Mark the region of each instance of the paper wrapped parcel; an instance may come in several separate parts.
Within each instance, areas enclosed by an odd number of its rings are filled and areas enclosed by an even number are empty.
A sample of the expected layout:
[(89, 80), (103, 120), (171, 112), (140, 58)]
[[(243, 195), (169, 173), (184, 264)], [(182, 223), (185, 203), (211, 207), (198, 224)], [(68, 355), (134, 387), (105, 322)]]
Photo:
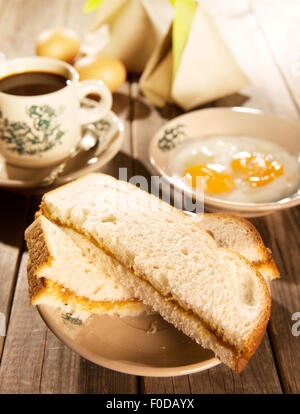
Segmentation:
[(248, 79), (236, 61), (220, 33), (212, 17), (196, 0), (174, 0), (175, 12), (174, 20), (167, 33), (156, 48), (148, 62), (140, 80), (140, 87), (146, 97), (150, 99), (156, 106), (160, 107), (167, 103), (176, 103), (186, 111), (195, 107), (234, 93), (250, 84)]
[(97, 6), (98, 8), (96, 17), (91, 29), (95, 30), (104, 24), (108, 24), (110, 35), (110, 41), (101, 51), (101, 53), (108, 54), (122, 60), (128, 71), (134, 73), (142, 73), (151, 54), (162, 38), (166, 33), (174, 15), (174, 10), (169, 0), (97, 0)]

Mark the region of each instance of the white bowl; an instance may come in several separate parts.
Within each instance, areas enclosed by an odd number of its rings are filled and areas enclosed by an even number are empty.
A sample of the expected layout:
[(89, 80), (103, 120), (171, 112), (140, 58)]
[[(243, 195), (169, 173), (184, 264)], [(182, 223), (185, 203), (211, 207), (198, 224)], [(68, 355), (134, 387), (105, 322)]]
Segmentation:
[[(291, 121), (253, 109), (241, 107), (231, 108), (211, 108), (194, 111), (175, 118), (162, 127), (155, 135), (150, 144), (149, 153), (151, 164), (158, 173), (178, 190), (182, 190), (182, 186), (179, 181), (174, 179), (173, 173), (170, 167), (171, 163), (172, 151), (178, 144), (195, 136), (224, 135), (241, 135), (264, 139), (279, 145), (293, 156), (300, 156), (300, 123)], [(278, 210), (291, 207), (300, 204), (300, 188), (294, 194), (274, 202), (258, 203), (235, 202), (221, 199), (204, 194), (205, 208), (210, 211), (221, 212), (228, 212), (248, 217), (263, 216)], [(196, 196), (195, 191), (191, 189), (190, 194), (194, 199)]]

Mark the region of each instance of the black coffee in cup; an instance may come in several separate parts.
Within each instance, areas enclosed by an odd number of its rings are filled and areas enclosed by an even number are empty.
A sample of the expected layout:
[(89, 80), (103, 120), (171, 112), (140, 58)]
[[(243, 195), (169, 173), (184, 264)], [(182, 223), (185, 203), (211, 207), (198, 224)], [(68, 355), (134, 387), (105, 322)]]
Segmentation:
[(0, 92), (3, 92), (7, 94), (19, 96), (33, 96), (47, 94), (61, 89), (67, 86), (68, 82), (67, 78), (59, 74), (48, 72), (24, 72), (20, 73), (12, 74), (1, 79), (0, 80)]

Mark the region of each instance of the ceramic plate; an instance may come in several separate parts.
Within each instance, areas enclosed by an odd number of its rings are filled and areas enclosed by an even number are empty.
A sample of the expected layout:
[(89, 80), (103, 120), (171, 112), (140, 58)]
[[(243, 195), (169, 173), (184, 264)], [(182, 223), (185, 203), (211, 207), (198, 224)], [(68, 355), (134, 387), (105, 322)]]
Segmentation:
[(86, 174), (99, 169), (109, 162), (118, 152), (122, 145), (124, 137), (124, 128), (122, 123), (118, 117), (110, 110), (106, 117), (92, 125), (99, 138), (98, 142), (94, 147), (87, 151), (81, 151), (74, 157), (66, 161), (62, 172), (51, 185), (41, 185), (42, 181), (50, 177), (56, 167), (39, 169), (31, 169), (19, 168), (8, 165), (0, 153), (0, 187), (19, 189), (36, 192), (44, 192), (48, 190), (49, 186), (54, 187), (59, 186)]
[(120, 318), (116, 316), (106, 316), (92, 315), (84, 325), (77, 325), (68, 320), (62, 318), (61, 312), (45, 305), (39, 305), (38, 309), (44, 321), (51, 330), (63, 343), (83, 357), (101, 366), (132, 375), (153, 376), (175, 376), (199, 372), (220, 364), (219, 360), (215, 358), (212, 352), (205, 349), (166, 322), (159, 315), (149, 315), (145, 316)]
[[(259, 138), (273, 142), (279, 145), (292, 155), (300, 156), (300, 124), (268, 114), (263, 113), (258, 110), (240, 107), (242, 108), (212, 108), (194, 111), (175, 118), (162, 127), (152, 139), (149, 150), (150, 160), (154, 171), (174, 185), (175, 189), (183, 190), (184, 186), (181, 180), (175, 179), (170, 168), (173, 151), (177, 146), (186, 140), (213, 135), (241, 135)], [(300, 189), (296, 193), (279, 201), (266, 203), (248, 203), (227, 201), (204, 195), (205, 207), (211, 211), (219, 211), (236, 213), (248, 217), (260, 216), (268, 214), (276, 210), (294, 206), (300, 203)], [(195, 199), (195, 193), (192, 189), (188, 192)]]

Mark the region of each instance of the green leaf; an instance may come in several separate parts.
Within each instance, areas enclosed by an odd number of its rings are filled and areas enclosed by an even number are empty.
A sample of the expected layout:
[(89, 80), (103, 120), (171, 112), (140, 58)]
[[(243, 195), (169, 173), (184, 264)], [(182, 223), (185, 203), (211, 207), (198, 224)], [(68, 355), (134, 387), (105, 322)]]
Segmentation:
[(194, 16), (197, 6), (197, 2), (194, 0), (170, 0), (175, 8), (175, 16), (173, 21), (172, 36), (173, 63), (173, 80), (174, 80), (179, 66), (182, 54), (184, 50), (186, 44)]
[(94, 11), (99, 8), (104, 0), (87, 0), (87, 1), (84, 6), (83, 11), (84, 13), (88, 13)]

